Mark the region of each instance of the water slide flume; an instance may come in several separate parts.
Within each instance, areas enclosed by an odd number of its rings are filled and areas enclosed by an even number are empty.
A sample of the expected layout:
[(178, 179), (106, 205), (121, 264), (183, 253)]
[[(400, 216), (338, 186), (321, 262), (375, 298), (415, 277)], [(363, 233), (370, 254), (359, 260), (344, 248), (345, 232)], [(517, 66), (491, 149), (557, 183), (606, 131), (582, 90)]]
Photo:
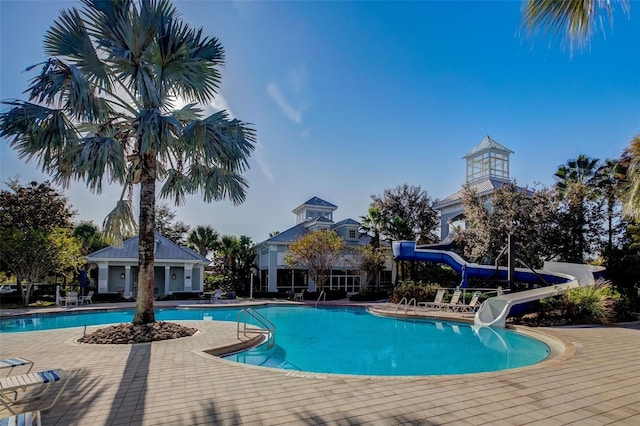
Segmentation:
[[(557, 295), (562, 294), (570, 288), (592, 284), (594, 280), (594, 274), (600, 272), (605, 268), (582, 264), (554, 262), (545, 262), (542, 270), (532, 270), (524, 268), (515, 268), (515, 280), (521, 282), (548, 284), (547, 286), (525, 291), (501, 295), (487, 299), (482, 305), (475, 316), (474, 323), (479, 326), (495, 326), (504, 327), (511, 308), (516, 305)], [(392, 246), (394, 256), (396, 260), (419, 261), (446, 264), (460, 274), (464, 266), (467, 277), (475, 277), (484, 279), (507, 280), (508, 267), (497, 267), (493, 265), (484, 265), (468, 262), (454, 252), (433, 248), (417, 248), (414, 241), (393, 241)]]

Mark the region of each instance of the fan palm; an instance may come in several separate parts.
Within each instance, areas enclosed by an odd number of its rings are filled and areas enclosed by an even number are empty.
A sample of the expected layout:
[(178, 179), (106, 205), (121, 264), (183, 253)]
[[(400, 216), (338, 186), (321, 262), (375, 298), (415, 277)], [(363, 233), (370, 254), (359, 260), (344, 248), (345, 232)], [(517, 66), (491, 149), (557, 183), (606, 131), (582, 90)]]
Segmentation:
[(629, 0), (526, 0), (524, 7), (523, 20), (530, 32), (545, 28), (547, 33), (562, 34), (571, 47), (582, 47), (586, 45), (596, 30), (598, 25), (602, 25), (602, 15), (604, 11), (611, 22), (613, 19), (613, 10), (617, 3), (625, 12), (629, 13)]
[(198, 226), (193, 230), (191, 231), (187, 239), (187, 244), (192, 248), (198, 251), (201, 255), (206, 257), (209, 253), (217, 249), (219, 245), (219, 241), (220, 235), (210, 226)]
[[(202, 29), (195, 29), (181, 21), (173, 5), (167, 0), (82, 0), (82, 7), (63, 10), (45, 36), (44, 49), (49, 58), (28, 89), (29, 101), (11, 100), (9, 110), (0, 114), (0, 136), (8, 138), (11, 146), (27, 161), (35, 159), (59, 184), (67, 185), (71, 179), (83, 180), (91, 190), (100, 193), (103, 181), (123, 185), (123, 195), (105, 221), (105, 230), (116, 242), (138, 225), (139, 245), (138, 298), (133, 322), (137, 324), (153, 322), (154, 242), (156, 183), (164, 182), (158, 193), (160, 198), (172, 198), (176, 204), (183, 203), (187, 195), (201, 191), (205, 202), (228, 198), (235, 204), (244, 202), (247, 184), (241, 173), (248, 169), (248, 159), (256, 141), (254, 130), (241, 121), (232, 118), (223, 110), (205, 117), (198, 105), (210, 102), (217, 93), (221, 78), (218, 68), (224, 63), (224, 49), (216, 38), (204, 36)], [(140, 185), (139, 224), (134, 219), (130, 195), (133, 185)], [(178, 108), (183, 101), (191, 102)]]
[(629, 146), (624, 151), (620, 160), (622, 166), (625, 173), (623, 185), (623, 195), (624, 203), (623, 210), (626, 216), (636, 221), (640, 222), (640, 136), (636, 136), (631, 142)]

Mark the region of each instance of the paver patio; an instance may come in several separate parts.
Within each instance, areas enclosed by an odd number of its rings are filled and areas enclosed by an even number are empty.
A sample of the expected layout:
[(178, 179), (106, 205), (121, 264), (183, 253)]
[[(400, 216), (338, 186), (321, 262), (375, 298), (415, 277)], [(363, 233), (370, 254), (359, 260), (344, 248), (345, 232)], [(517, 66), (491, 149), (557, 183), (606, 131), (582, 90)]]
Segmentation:
[[(236, 342), (236, 324), (213, 321), (177, 321), (202, 330), (196, 336), (175, 340), (133, 345), (79, 345), (73, 341), (82, 335), (83, 328), (0, 334), (0, 357), (21, 356), (34, 360), (38, 369), (61, 368), (71, 374), (70, 382), (56, 407), (43, 414), (43, 425), (238, 425), (306, 425), (329, 424), (352, 425), (364, 424), (383, 425), (407, 424), (504, 425), (636, 425), (640, 424), (640, 323), (603, 327), (575, 327), (547, 328), (539, 330), (556, 337), (568, 347), (562, 355), (533, 366), (501, 372), (448, 376), (406, 377), (374, 377), (316, 374), (262, 368), (229, 362), (206, 354), (204, 350)], [(26, 405), (24, 409), (36, 409), (48, 401), (44, 400)]]

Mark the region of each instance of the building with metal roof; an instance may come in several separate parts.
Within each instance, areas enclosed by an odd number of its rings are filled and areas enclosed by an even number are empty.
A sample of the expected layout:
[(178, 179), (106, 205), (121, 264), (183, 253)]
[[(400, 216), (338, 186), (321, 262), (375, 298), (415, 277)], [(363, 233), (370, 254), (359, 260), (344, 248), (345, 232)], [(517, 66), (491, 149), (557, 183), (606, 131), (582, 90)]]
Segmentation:
[[(191, 249), (180, 245), (155, 232), (154, 265), (154, 296), (158, 297), (176, 292), (197, 292), (203, 290), (204, 270), (205, 266), (209, 264), (210, 260)], [(137, 291), (138, 263), (138, 236), (123, 241), (122, 247), (109, 246), (85, 256), (90, 268), (97, 268), (97, 293), (119, 293), (125, 298), (135, 298)]]
[[(281, 232), (254, 246), (257, 254), (256, 264), (258, 268), (258, 287), (260, 291), (277, 292), (292, 291), (297, 292), (303, 289), (310, 291), (315, 291), (315, 285), (304, 269), (291, 269), (286, 265), (285, 258), (290, 244), (307, 233), (320, 230), (334, 231), (343, 238), (349, 247), (356, 247), (369, 244), (371, 239), (369, 235), (360, 232), (361, 225), (358, 221), (348, 218), (334, 223), (333, 215), (338, 206), (316, 197), (314, 197), (292, 210), (296, 217), (296, 225)], [(353, 254), (345, 254), (333, 268), (326, 289), (343, 289), (350, 293), (359, 292), (361, 287), (367, 284), (360, 281), (360, 274), (358, 270), (358, 261)], [(382, 282), (391, 282), (392, 261), (389, 255), (389, 260), (381, 274)]]
[[(504, 185), (512, 182), (510, 176), (510, 156), (514, 152), (498, 142), (492, 139), (487, 135), (480, 143), (473, 148), (462, 158), (466, 160), (466, 179), (465, 183), (481, 197), (487, 197)], [(445, 240), (450, 232), (450, 225), (463, 219), (464, 208), (461, 203), (463, 188), (435, 204), (433, 208), (440, 212), (440, 240)]]

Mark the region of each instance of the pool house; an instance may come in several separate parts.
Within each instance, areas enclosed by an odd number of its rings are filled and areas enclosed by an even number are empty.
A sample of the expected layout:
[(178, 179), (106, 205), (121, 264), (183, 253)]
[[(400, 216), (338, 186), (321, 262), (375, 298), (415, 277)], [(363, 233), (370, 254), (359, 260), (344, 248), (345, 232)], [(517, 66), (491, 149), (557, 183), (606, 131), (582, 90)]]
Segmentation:
[[(177, 292), (198, 292), (203, 290), (204, 270), (210, 260), (191, 249), (180, 245), (155, 232), (154, 271), (154, 297), (159, 297)], [(86, 258), (90, 270), (89, 277), (97, 281), (96, 293), (120, 293), (125, 299), (135, 298), (137, 293), (138, 261), (138, 236), (125, 240), (121, 248), (110, 246), (90, 254)], [(97, 270), (97, 279), (95, 274), (92, 270)]]

